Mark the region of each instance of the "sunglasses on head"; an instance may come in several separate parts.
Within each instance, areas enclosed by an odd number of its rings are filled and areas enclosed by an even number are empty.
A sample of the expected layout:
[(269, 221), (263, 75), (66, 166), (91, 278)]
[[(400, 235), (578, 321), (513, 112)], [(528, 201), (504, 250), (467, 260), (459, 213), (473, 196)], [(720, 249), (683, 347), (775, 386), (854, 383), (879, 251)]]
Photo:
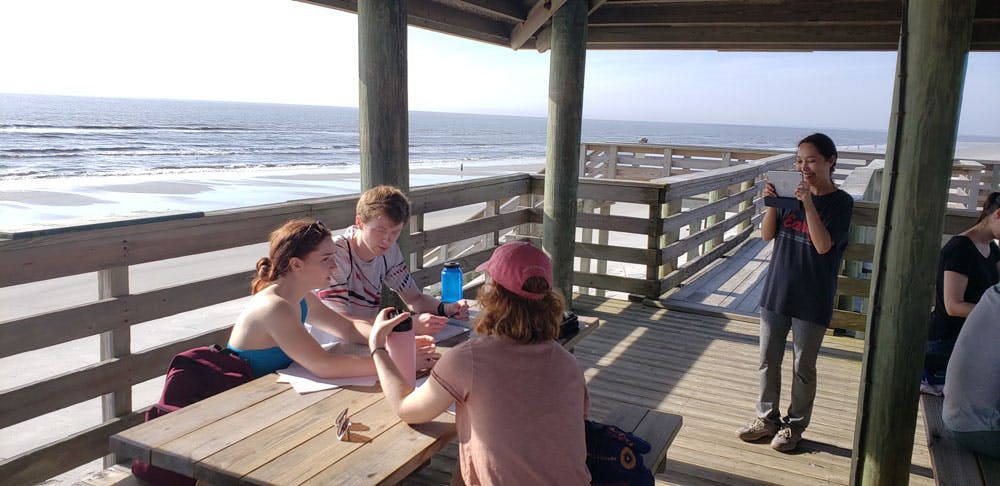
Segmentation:
[(338, 416), (335, 422), (337, 438), (341, 441), (345, 440), (350, 441), (350, 431), (351, 421), (348, 415), (348, 410), (346, 407)]
[(325, 235), (329, 230), (322, 221), (317, 219), (307, 227), (306, 231), (309, 232), (315, 231), (321, 235)]

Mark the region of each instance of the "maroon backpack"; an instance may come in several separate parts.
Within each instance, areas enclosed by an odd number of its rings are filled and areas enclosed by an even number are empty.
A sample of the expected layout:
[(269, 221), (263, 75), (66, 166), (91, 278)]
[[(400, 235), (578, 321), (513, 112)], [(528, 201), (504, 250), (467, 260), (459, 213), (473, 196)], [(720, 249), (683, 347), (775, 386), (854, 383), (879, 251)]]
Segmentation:
[[(252, 371), (248, 363), (227, 349), (213, 345), (190, 349), (175, 355), (170, 363), (161, 397), (158, 403), (148, 409), (145, 415), (145, 421), (149, 421), (193, 403), (248, 382), (253, 379)], [(140, 479), (156, 485), (189, 485), (194, 486), (196, 481), (192, 478), (135, 460), (132, 465), (133, 474)]]

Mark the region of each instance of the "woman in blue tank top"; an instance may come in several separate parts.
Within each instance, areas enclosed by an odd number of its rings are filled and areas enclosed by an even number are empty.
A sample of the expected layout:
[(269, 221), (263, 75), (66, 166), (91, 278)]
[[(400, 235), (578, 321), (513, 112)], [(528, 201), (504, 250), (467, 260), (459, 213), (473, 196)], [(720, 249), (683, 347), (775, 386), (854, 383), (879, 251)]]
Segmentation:
[(320, 302), (310, 290), (326, 287), (333, 264), (333, 245), (330, 231), (318, 220), (299, 219), (290, 221), (271, 233), (269, 256), (260, 259), (256, 264), (257, 274), (251, 285), (252, 298), (237, 319), (227, 346), (249, 362), (256, 378), (283, 368), (295, 361), (319, 377), (327, 378), (361, 376), (376, 374), (372, 358), (365, 356), (339, 355), (327, 353), (303, 326), (307, 315), (311, 324), (349, 342), (366, 343), (371, 325), (363, 320), (352, 321), (330, 309)]

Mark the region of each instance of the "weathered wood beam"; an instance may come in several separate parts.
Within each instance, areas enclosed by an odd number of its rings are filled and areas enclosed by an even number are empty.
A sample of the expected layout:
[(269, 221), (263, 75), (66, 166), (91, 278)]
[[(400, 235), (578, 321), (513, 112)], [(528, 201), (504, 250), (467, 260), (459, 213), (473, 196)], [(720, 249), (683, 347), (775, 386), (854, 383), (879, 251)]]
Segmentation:
[[(510, 39), (510, 22), (521, 21), (524, 15), (507, 23), (480, 15), (445, 4), (438, 3), (431, 0), (409, 0), (406, 4), (407, 20), (408, 24), (444, 33), (508, 47)], [(302, 2), (354, 13), (358, 12), (358, 0), (296, 0)], [(488, 4), (495, 3), (485, 1), (481, 3)]]
[(673, 44), (694, 46), (703, 45), (729, 46), (739, 48), (746, 44), (777, 45), (801, 43), (822, 46), (827, 45), (880, 43), (881, 45), (898, 44), (899, 26), (890, 25), (847, 25), (832, 29), (824, 29), (807, 26), (743, 26), (737, 27), (708, 25), (704, 26), (687, 26), (591, 27), (588, 32), (588, 47), (597, 47), (603, 44), (612, 44), (640, 46), (644, 44), (663, 45)]
[(361, 0), (358, 4), (358, 16), (360, 96), (360, 155), (361, 189), (365, 190), (381, 184), (395, 185), (405, 191), (409, 189), (408, 144), (407, 60), (406, 0)]
[(569, 304), (572, 295), (579, 167), (579, 157), (583, 103), (586, 48), (586, 24), (587, 0), (569, 0), (552, 17), (553, 30), (552, 51), (550, 59), (546, 167), (544, 186), (543, 246), (553, 261), (554, 285), (561, 289)]
[[(541, 29), (537, 35), (534, 48), (541, 52), (545, 52), (551, 48), (551, 26), (547, 25)], [(589, 0), (588, 17), (588, 24), (589, 22), (589, 16), (602, 7), (607, 3), (607, 0)]]
[(473, 9), (485, 11), (490, 15), (499, 17), (516, 22), (520, 22), (526, 19), (527, 15), (527, 10), (518, 3), (505, 0), (462, 0), (461, 3), (466, 5)]
[(508, 47), (510, 40), (510, 23), (482, 16), (441, 3), (430, 0), (407, 0), (407, 14), (409, 24), (415, 26), (448, 34)]
[[(546, 24), (567, 0), (538, 0), (534, 7), (529, 11), (527, 19), (515, 26), (512, 30), (510, 36), (510, 47), (515, 50), (524, 46), (529, 39), (536, 34), (540, 28)], [(586, 21), (584, 24), (584, 30), (586, 30)]]
[(711, 2), (645, 5), (631, 5), (614, 2), (607, 4), (592, 14), (588, 20), (589, 26), (668, 26), (693, 24), (746, 26), (753, 25), (778, 25), (790, 23), (818, 26), (834, 25), (846, 22), (861, 22), (871, 24), (898, 24), (901, 13), (901, 3), (897, 1), (865, 2), (853, 2), (848, 4), (826, 1), (802, 1), (785, 3), (780, 6), (769, 4), (746, 4), (730, 5)]
[(936, 268), (957, 132), (967, 58), (972, 35), (975, 0), (904, 1), (904, 16), (897, 59), (897, 72), (880, 207), (869, 313), (852, 459), (851, 484), (881, 485), (904, 484), (908, 481), (917, 409), (918, 390), (928, 329), (927, 311), (930, 307), (935, 276), (929, 269)]

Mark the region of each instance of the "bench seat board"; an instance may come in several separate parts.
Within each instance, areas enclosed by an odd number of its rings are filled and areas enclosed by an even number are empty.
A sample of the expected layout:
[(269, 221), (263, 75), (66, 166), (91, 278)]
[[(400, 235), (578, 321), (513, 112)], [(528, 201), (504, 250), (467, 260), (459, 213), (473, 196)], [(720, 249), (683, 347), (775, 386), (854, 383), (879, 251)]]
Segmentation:
[(649, 409), (625, 403), (620, 403), (605, 417), (605, 423), (613, 425), (642, 438), (651, 444), (651, 449), (649, 453), (643, 455), (644, 463), (655, 473), (663, 472), (665, 468), (666, 454), (667, 450), (679, 431), (683, 421), (683, 416)]
[[(988, 468), (993, 468), (993, 473), (982, 471), (976, 454), (958, 444), (950, 430), (944, 425), (941, 414), (943, 403), (943, 397), (920, 394), (920, 402), (924, 416), (928, 447), (931, 453), (931, 458), (936, 484), (943, 486), (979, 486), (989, 484), (1000, 484), (1000, 468), (995, 465), (996, 461), (985, 457), (983, 463)], [(985, 481), (983, 477), (991, 477), (990, 482)]]

